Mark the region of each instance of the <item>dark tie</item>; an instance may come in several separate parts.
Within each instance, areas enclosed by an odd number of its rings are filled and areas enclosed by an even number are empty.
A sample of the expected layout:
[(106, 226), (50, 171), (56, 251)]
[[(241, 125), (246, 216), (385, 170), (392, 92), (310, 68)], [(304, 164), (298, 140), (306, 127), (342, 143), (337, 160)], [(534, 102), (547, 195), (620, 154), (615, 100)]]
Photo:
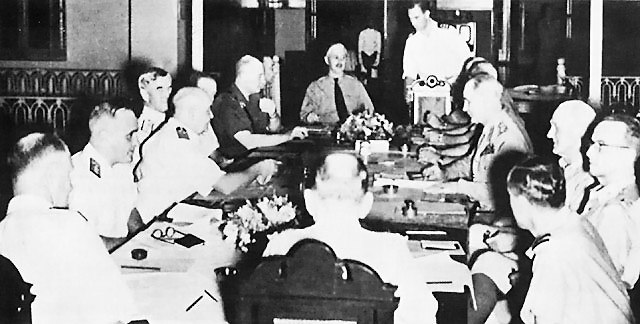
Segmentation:
[(342, 91), (338, 83), (338, 78), (334, 78), (334, 93), (335, 103), (340, 123), (342, 123), (349, 117), (349, 113), (347, 109)]

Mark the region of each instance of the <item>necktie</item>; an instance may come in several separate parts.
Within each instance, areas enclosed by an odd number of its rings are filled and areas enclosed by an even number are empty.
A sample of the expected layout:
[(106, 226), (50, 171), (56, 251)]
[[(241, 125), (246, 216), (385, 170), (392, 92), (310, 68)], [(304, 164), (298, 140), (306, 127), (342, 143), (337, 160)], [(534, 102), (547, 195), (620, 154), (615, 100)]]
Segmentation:
[(343, 94), (341, 89), (338, 83), (338, 78), (334, 78), (334, 93), (335, 103), (340, 123), (342, 123), (348, 118), (349, 114), (345, 103)]

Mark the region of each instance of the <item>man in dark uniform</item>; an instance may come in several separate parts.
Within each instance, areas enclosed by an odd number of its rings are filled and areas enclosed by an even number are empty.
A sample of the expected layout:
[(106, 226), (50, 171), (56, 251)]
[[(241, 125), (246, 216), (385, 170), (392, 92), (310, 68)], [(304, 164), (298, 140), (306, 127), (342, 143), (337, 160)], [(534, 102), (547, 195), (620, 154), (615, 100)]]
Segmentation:
[(285, 134), (272, 134), (280, 129), (280, 119), (276, 111), (274, 102), (269, 99), (259, 97), (259, 92), (265, 86), (264, 69), (262, 63), (254, 57), (247, 55), (239, 60), (236, 65), (236, 80), (227, 93), (221, 93), (215, 100), (212, 106), (213, 118), (212, 125), (220, 144), (220, 151), (226, 158), (233, 158), (243, 155), (249, 150), (257, 147), (272, 146), (277, 145), (295, 138), (306, 138), (306, 129), (298, 127)]

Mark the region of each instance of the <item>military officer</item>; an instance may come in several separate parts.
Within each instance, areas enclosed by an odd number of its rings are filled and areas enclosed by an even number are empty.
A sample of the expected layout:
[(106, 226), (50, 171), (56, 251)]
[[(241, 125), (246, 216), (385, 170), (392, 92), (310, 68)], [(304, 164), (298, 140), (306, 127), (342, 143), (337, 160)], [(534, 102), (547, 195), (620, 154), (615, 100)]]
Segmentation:
[(365, 88), (359, 80), (352, 76), (344, 74), (347, 51), (343, 44), (337, 43), (329, 47), (324, 58), (325, 62), (329, 68), (328, 75), (324, 76), (313, 82), (308, 87), (302, 105), (300, 113), (300, 118), (303, 123), (315, 123), (330, 124), (343, 123), (348, 117), (352, 113), (359, 110), (373, 113), (374, 107), (370, 98)]
[(306, 138), (306, 130), (299, 127), (294, 128), (291, 132), (284, 134), (272, 134), (281, 128), (280, 118), (276, 111), (275, 104), (272, 100), (265, 98), (260, 98), (260, 91), (265, 86), (264, 67), (259, 60), (246, 54), (236, 64), (236, 77), (234, 83), (228, 91), (220, 94), (213, 102), (212, 110), (215, 117), (212, 121), (212, 125), (220, 143), (220, 151), (226, 158), (235, 158), (244, 154), (249, 150), (257, 147), (274, 146), (295, 138)]
[(502, 98), (504, 89), (498, 80), (487, 74), (479, 74), (468, 81), (463, 92), (465, 101), (464, 110), (471, 116), (472, 122), (484, 125), (483, 129), (474, 152), (467, 158), (459, 160), (447, 165), (443, 165), (439, 163), (429, 166), (422, 171), (428, 180), (447, 180), (462, 179), (461, 181), (452, 183), (445, 183), (441, 186), (433, 186), (434, 190), (464, 193), (479, 200), (484, 205), (493, 206), (493, 202), (489, 191), (490, 169), (498, 156), (513, 151), (524, 153), (532, 153), (533, 149), (529, 137), (520, 120), (516, 120), (514, 112), (506, 110), (512, 108), (503, 104)]
[(130, 233), (135, 232), (142, 224), (138, 214), (134, 209), (134, 204), (137, 197), (137, 189), (133, 179), (131, 164), (135, 148), (137, 144), (136, 134), (138, 129), (136, 117), (131, 109), (115, 106), (103, 101), (92, 110), (89, 120), (90, 138), (83, 150), (75, 154), (72, 158), (74, 168), (71, 174), (72, 188), (70, 196), (70, 208), (80, 212), (95, 227), (108, 249), (118, 244)]
[(166, 71), (157, 67), (151, 67), (139, 76), (138, 83), (140, 94), (144, 102), (143, 110), (138, 119), (139, 137), (140, 143), (144, 142), (149, 136), (166, 118), (165, 114), (168, 109), (168, 99), (172, 90), (172, 76)]
[(208, 94), (199, 88), (185, 87), (178, 91), (173, 100), (176, 109), (174, 117), (170, 118), (147, 142), (142, 148), (142, 160), (138, 167), (141, 172), (141, 178), (138, 183), (139, 195), (137, 207), (143, 221), (147, 222), (171, 206), (175, 202), (179, 202), (196, 191), (205, 196), (213, 189), (226, 194), (259, 177), (269, 179), (275, 170), (275, 163), (271, 160), (265, 160), (254, 165), (245, 171), (236, 173), (224, 173), (209, 156), (212, 152), (211, 137), (206, 135), (212, 115), (209, 106), (211, 102)]
[(19, 140), (8, 159), (11, 168), (15, 195), (9, 203), (7, 216), (0, 223), (0, 253), (12, 261), (26, 282), (33, 284), (31, 291), (36, 296), (31, 307), (33, 323), (126, 323), (137, 318), (133, 297), (122, 276), (92, 226), (77, 212), (68, 210), (68, 197), (71, 186), (69, 175), (72, 167), (69, 151), (64, 143), (56, 135), (33, 133)]

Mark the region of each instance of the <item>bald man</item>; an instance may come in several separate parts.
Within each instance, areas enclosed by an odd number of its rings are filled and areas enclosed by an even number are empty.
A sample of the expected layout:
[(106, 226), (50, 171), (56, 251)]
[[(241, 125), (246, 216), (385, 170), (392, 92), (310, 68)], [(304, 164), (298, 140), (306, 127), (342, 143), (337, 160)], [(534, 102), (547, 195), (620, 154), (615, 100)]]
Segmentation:
[(179, 90), (174, 97), (175, 114), (142, 147), (142, 159), (139, 166), (141, 178), (138, 184), (139, 195), (137, 207), (143, 221), (147, 222), (159, 215), (174, 203), (182, 200), (196, 192), (206, 196), (213, 190), (227, 194), (261, 176), (269, 179), (275, 170), (275, 163), (271, 160), (265, 160), (252, 166), (243, 172), (227, 173), (221, 171), (217, 164), (209, 157), (216, 147), (208, 133), (212, 113), (209, 107), (211, 102), (208, 94), (200, 88), (186, 87)]
[(434, 323), (438, 305), (436, 300), (427, 288), (407, 246), (407, 238), (397, 234), (373, 232), (362, 228), (359, 220), (367, 216), (371, 209), (374, 195), (368, 191), (367, 171), (365, 165), (353, 155), (345, 154), (331, 154), (325, 158), (324, 162), (317, 171), (315, 186), (304, 191), (304, 197), (307, 210), (314, 217), (315, 225), (302, 229), (289, 230), (272, 236), (264, 253), (266, 255), (285, 255), (296, 242), (309, 238), (324, 242), (332, 248), (338, 258), (356, 260), (366, 264), (375, 270), (383, 281), (397, 285), (396, 295), (401, 298), (394, 315), (394, 323)]
[(212, 122), (213, 128), (220, 142), (220, 151), (226, 158), (235, 158), (243, 155), (253, 148), (277, 145), (295, 138), (306, 138), (306, 130), (298, 127), (286, 134), (270, 134), (279, 130), (280, 126), (280, 118), (275, 109), (275, 104), (269, 99), (260, 99), (259, 94), (261, 90), (265, 85), (264, 68), (259, 60), (246, 54), (236, 64), (236, 76), (235, 81), (228, 92), (222, 93), (213, 101), (212, 110), (215, 117)]
[(142, 225), (138, 213), (133, 209), (137, 195), (137, 190), (133, 177), (131, 164), (137, 141), (136, 137), (138, 129), (137, 121), (133, 111), (125, 107), (104, 102), (94, 107), (89, 118), (90, 139), (83, 150), (75, 154), (72, 158), (74, 168), (71, 174), (72, 188), (70, 195), (70, 208), (80, 212), (95, 228), (109, 250), (122, 241), (128, 234), (132, 234)]
[(580, 214), (583, 210), (588, 197), (586, 188), (594, 184), (595, 180), (583, 167), (583, 156), (580, 150), (582, 145), (582, 139), (587, 129), (596, 116), (595, 112), (593, 108), (587, 104), (579, 100), (572, 100), (561, 103), (556, 109), (550, 121), (550, 128), (546, 136), (553, 141), (553, 153), (560, 157), (559, 162), (564, 171), (564, 176), (566, 180), (566, 201), (565, 205), (570, 209)]
[(367, 111), (371, 113), (374, 111), (374, 107), (368, 94), (362, 83), (352, 76), (344, 74), (347, 51), (343, 44), (337, 43), (329, 47), (324, 58), (324, 60), (329, 69), (328, 74), (313, 82), (308, 87), (302, 105), (300, 113), (300, 118), (303, 123), (315, 123), (330, 124), (343, 123), (353, 112), (360, 111)]

